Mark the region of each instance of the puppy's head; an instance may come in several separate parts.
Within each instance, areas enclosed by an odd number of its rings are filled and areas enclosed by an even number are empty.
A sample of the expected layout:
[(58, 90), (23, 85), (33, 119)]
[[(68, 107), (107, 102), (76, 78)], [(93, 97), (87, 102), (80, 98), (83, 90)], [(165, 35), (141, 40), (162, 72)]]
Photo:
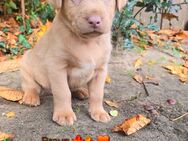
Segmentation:
[(76, 33), (83, 37), (94, 37), (110, 32), (112, 24), (112, 22), (115, 12), (116, 9), (120, 11), (124, 6), (126, 4), (127, 0), (48, 0), (50, 4), (51, 4), (57, 9), (59, 9), (60, 15), (71, 30)]

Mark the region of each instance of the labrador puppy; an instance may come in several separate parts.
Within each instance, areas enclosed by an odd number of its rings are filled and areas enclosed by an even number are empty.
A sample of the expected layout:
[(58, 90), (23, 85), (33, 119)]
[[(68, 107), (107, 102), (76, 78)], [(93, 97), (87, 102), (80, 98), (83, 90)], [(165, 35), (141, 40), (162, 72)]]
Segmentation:
[(48, 2), (54, 6), (58, 11), (52, 26), (40, 40), (33, 50), (26, 52), (21, 62), (21, 66), (22, 88), (24, 92), (23, 103), (28, 105), (35, 106), (40, 105), (39, 93), (41, 92), (41, 88), (46, 88), (52, 91), (54, 105), (53, 120), (60, 125), (72, 125), (76, 120), (76, 116), (71, 105), (71, 92), (86, 95), (87, 91), (89, 93), (89, 112), (93, 120), (103, 122), (109, 122), (110, 117), (103, 107), (103, 97), (105, 80), (107, 73), (107, 66), (110, 56), (112, 48), (111, 41), (111, 28), (116, 9), (121, 10), (126, 3), (126, 0), (48, 0)]

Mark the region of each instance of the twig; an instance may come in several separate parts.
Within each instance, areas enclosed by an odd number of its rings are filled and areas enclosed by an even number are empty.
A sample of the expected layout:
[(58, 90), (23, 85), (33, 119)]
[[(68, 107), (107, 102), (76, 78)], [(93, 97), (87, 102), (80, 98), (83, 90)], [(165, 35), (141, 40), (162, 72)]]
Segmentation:
[(147, 96), (149, 96), (149, 94), (148, 90), (144, 81), (142, 81), (142, 84), (146, 93)]
[(172, 121), (176, 121), (186, 116), (187, 114), (188, 116), (188, 112), (174, 119), (171, 119)]
[(24, 27), (26, 27), (25, 16), (25, 0), (21, 0), (21, 5), (22, 13), (23, 23)]
[(182, 5), (188, 4), (188, 2), (184, 2), (180, 3), (176, 3), (172, 4), (173, 5), (171, 6)]
[(145, 6), (143, 7), (137, 11), (137, 13), (132, 17), (136, 18), (136, 16), (147, 6)]

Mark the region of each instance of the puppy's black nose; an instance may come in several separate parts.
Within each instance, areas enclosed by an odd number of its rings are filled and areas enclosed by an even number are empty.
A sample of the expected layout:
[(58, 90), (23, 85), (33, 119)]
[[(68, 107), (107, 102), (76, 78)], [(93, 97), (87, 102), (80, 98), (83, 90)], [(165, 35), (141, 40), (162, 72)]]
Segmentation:
[(88, 23), (94, 28), (96, 28), (100, 27), (102, 21), (100, 16), (90, 16), (88, 19)]

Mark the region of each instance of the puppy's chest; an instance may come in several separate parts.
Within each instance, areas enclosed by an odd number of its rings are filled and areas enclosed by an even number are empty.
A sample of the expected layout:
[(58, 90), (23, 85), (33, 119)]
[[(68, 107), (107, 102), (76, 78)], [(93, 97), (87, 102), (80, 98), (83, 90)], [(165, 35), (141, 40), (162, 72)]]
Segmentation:
[(69, 73), (68, 71), (69, 79), (69, 83), (70, 87), (75, 88), (80, 86), (78, 85), (83, 85), (87, 83), (91, 78), (95, 76), (95, 71), (104, 65), (108, 62), (109, 54), (108, 50), (105, 48), (101, 48), (95, 47), (97, 48), (92, 47), (90, 48), (81, 48), (74, 57), (71, 63), (73, 64), (73, 66), (69, 68)]

